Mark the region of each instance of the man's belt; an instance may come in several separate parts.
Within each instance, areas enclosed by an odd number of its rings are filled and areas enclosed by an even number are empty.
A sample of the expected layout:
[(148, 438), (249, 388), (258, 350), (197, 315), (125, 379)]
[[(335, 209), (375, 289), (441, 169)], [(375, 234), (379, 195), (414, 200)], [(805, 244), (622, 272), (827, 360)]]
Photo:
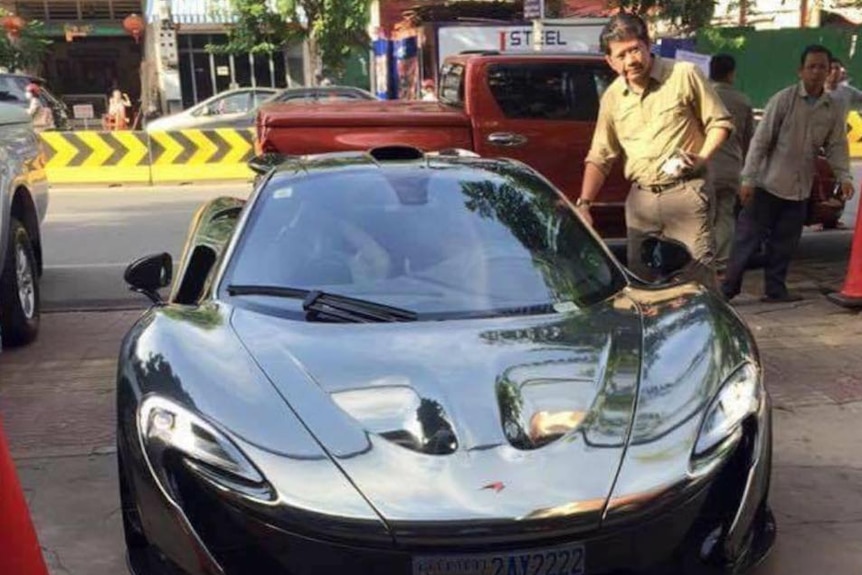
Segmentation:
[(685, 177), (666, 184), (650, 185), (644, 185), (638, 184), (638, 187), (643, 190), (658, 194), (679, 186), (695, 178), (693, 175), (689, 177)]

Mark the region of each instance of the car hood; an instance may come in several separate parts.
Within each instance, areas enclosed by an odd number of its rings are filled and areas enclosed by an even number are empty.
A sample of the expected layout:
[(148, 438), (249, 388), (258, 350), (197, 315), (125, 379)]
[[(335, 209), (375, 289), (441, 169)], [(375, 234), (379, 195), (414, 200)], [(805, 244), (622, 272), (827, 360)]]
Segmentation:
[(591, 308), (563, 314), (454, 321), (375, 324), (331, 324), (299, 322), (239, 307), (232, 318), (233, 329), (276, 388), (347, 476), (388, 523), (396, 539), (461, 538), (503, 534), (508, 529), (537, 534), (596, 528), (620, 466), (634, 411), (640, 365), (641, 320), (630, 299), (621, 295)]

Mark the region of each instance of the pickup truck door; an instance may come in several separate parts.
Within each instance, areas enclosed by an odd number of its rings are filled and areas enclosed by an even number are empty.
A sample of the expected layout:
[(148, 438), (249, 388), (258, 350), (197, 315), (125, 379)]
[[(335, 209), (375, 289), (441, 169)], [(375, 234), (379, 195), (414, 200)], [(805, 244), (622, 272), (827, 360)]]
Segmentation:
[[(468, 112), (473, 122), (475, 152), (483, 156), (513, 158), (524, 162), (542, 174), (573, 200), (579, 196), (584, 172), (584, 160), (589, 150), (597, 117), (601, 95), (614, 79), (613, 71), (600, 60), (584, 62), (514, 60), (503, 62), (486, 61), (469, 86)], [(604, 237), (619, 237), (625, 235), (623, 211), (625, 198), (630, 186), (622, 176), (621, 165), (617, 167), (606, 182), (593, 213), (597, 228)]]

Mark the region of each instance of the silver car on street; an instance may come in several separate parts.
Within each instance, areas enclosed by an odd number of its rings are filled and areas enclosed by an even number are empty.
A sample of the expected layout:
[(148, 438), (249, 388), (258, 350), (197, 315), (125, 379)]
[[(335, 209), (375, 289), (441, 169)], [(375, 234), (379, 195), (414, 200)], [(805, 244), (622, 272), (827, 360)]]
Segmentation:
[(48, 186), (45, 169), (45, 157), (40, 139), (34, 130), (30, 116), (20, 107), (8, 104), (0, 104), (0, 334), (3, 344), (8, 346), (25, 344), (36, 338), (39, 324), (40, 306), (38, 281), (42, 270), (43, 257), (40, 227), (46, 214), (48, 203)]

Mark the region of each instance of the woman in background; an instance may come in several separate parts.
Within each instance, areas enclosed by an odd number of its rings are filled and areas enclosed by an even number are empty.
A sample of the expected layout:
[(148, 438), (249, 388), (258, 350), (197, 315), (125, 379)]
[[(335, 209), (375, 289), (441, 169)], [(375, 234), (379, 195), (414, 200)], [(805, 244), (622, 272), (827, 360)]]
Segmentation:
[(126, 109), (132, 106), (130, 99), (127, 94), (123, 93), (118, 89), (114, 89), (108, 103), (108, 111), (106, 119), (106, 128), (113, 130), (120, 130), (128, 128), (128, 119)]

